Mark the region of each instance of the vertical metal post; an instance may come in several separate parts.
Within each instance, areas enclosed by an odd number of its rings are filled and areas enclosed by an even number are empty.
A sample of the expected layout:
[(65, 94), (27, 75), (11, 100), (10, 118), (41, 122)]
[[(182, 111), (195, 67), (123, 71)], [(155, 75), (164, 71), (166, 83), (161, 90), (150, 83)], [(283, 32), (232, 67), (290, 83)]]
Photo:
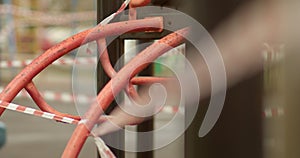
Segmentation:
[[(153, 131), (154, 127), (154, 121), (153, 119), (153, 118), (146, 121), (139, 125), (138, 126), (137, 131), (140, 132), (146, 132)], [(137, 146), (138, 148), (143, 146), (144, 142), (147, 141), (147, 143), (151, 144), (152, 142), (153, 145), (153, 136), (151, 137), (143, 138), (139, 138), (138, 136), (137, 140), (138, 138)], [(154, 157), (153, 152), (154, 151), (148, 151), (144, 152), (138, 152), (137, 154), (137, 158), (152, 158)], [(150, 141), (151, 143), (149, 143)]]
[[(112, 0), (114, 1), (108, 0), (97, 0), (97, 23), (100, 23), (104, 18), (108, 16), (114, 12), (122, 5), (123, 1), (121, 0)], [(107, 49), (108, 49), (108, 52), (111, 52), (110, 57), (112, 64), (115, 64), (122, 54), (123, 45), (121, 40), (118, 38), (111, 42), (110, 44)], [(125, 139), (123, 131), (119, 131), (104, 137), (104, 139), (112, 141), (116, 141), (119, 146), (119, 147), (123, 147)], [(98, 91), (102, 89), (103, 87), (109, 80), (101, 66), (98, 66), (98, 80), (97, 78), (98, 86)], [(111, 147), (112, 152), (119, 158), (124, 158), (125, 156), (124, 151)], [(106, 113), (110, 113), (112, 109), (116, 106), (116, 103), (112, 103), (110, 107), (106, 112)]]
[[(153, 118), (149, 119), (150, 120), (145, 121), (139, 125), (138, 124), (137, 131), (138, 132), (146, 132), (153, 131), (154, 127), (154, 122)], [(143, 148), (143, 147), (146, 141), (150, 146), (153, 146), (153, 135), (150, 136), (146, 138), (144, 137), (138, 137), (137, 140), (137, 148)], [(154, 158), (153, 151), (147, 151), (145, 152), (138, 152), (137, 154), (137, 158)], [(153, 75), (153, 67), (151, 64), (147, 69), (144, 70), (138, 75), (145, 76)], [(151, 40), (144, 39), (142, 40), (138, 40), (137, 44), (142, 44), (150, 42)], [(139, 53), (142, 50), (138, 50)], [(141, 48), (139, 49), (143, 49), (145, 48)], [(145, 47), (146, 49), (146, 46)]]

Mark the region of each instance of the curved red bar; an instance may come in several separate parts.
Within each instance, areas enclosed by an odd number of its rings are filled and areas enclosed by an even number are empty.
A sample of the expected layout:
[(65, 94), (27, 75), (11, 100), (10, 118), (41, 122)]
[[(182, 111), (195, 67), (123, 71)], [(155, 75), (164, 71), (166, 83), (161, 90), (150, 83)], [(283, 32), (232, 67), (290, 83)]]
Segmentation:
[[(77, 157), (92, 128), (98, 120), (102, 113), (102, 109), (106, 109), (114, 99), (115, 94), (117, 94), (128, 85), (128, 92), (133, 98), (138, 99), (138, 94), (132, 88), (132, 84), (147, 84), (157, 82), (164, 82), (174, 80), (171, 78), (160, 78), (144, 77), (132, 78), (157, 58), (172, 48), (180, 44), (183, 40), (189, 29), (186, 28), (173, 33), (154, 43), (139, 54), (118, 72), (113, 71), (111, 64), (104, 67), (107, 71), (108, 75), (112, 77), (110, 81), (100, 92), (97, 97), (97, 103), (93, 104), (85, 115), (84, 120), (79, 123), (63, 153), (62, 157), (67, 158), (73, 158)], [(96, 27), (77, 34), (65, 40), (46, 51), (46, 52), (37, 58), (17, 75), (0, 94), (0, 100), (7, 102), (11, 102), (24, 87), (42, 110), (65, 116), (72, 117), (79, 121), (80, 117), (61, 113), (57, 111), (47, 104), (40, 95), (36, 87), (32, 82), (32, 79), (48, 66), (56, 60), (79, 46), (98, 39), (105, 39), (106, 36), (117, 35), (132, 31), (152, 31), (161, 30), (163, 27), (163, 22), (162, 18), (159, 17), (155, 18), (151, 18), (114, 23)], [(147, 5), (151, 0), (145, 0), (143, 1), (133, 1), (132, 6)], [(105, 52), (102, 63), (110, 63), (109, 61), (108, 52)], [(4, 112), (4, 108), (0, 108), (0, 116)]]
[[(169, 35), (156, 42), (144, 50), (140, 53), (119, 71), (106, 85), (97, 96), (97, 103), (93, 104), (89, 109), (85, 115), (85, 122), (78, 125), (70, 139), (63, 153), (62, 158), (74, 158), (78, 156), (82, 147), (90, 133), (91, 130), (104, 110), (107, 108), (114, 99), (115, 94), (118, 94), (127, 84), (128, 79), (135, 75), (141, 71), (148, 65), (161, 55), (169, 50), (174, 47), (182, 43), (184, 37), (188, 33), (189, 29), (185, 28)], [(141, 63), (144, 66), (140, 66)]]
[(48, 105), (39, 92), (36, 87), (34, 83), (32, 82), (30, 82), (25, 88), (34, 101), (42, 111), (51, 113), (64, 117), (73, 118), (71, 119), (79, 120), (81, 119), (80, 116), (76, 116), (68, 114), (62, 113), (56, 110), (49, 105)]
[(131, 0), (130, 5), (132, 7), (140, 7), (148, 5), (151, 1), (152, 0)]
[[(7, 102), (11, 102), (16, 95), (39, 73), (56, 60), (69, 52), (74, 49), (82, 45), (94, 40), (108, 36), (115, 35), (119, 35), (131, 31), (145, 31), (161, 29), (163, 27), (163, 23), (162, 18), (149, 18), (151, 19), (134, 20), (129, 23), (127, 21), (109, 24), (104, 26), (98, 26), (94, 28), (84, 31), (73, 36), (65, 40), (46, 51), (46, 52), (37, 58), (30, 64), (19, 73), (8, 85), (2, 92), (0, 95), (0, 99)], [(0, 108), (0, 116), (4, 112), (4, 108)]]

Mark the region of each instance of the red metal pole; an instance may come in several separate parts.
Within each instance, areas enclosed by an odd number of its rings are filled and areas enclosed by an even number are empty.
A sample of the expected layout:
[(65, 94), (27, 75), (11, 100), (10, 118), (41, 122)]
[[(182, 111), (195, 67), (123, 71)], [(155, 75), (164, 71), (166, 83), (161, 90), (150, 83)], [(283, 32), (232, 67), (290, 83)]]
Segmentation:
[(62, 113), (56, 110), (49, 105), (48, 105), (39, 92), (36, 87), (34, 83), (33, 82), (29, 82), (31, 83), (27, 84), (25, 88), (34, 101), (42, 111), (51, 113), (65, 117), (71, 118), (76, 120), (80, 120), (81, 119), (80, 116), (76, 116), (68, 114)]
[(152, 0), (131, 0), (130, 4), (129, 5), (129, 20), (136, 20), (137, 17), (137, 13), (136, 8), (139, 7), (145, 6), (149, 4), (151, 1)]

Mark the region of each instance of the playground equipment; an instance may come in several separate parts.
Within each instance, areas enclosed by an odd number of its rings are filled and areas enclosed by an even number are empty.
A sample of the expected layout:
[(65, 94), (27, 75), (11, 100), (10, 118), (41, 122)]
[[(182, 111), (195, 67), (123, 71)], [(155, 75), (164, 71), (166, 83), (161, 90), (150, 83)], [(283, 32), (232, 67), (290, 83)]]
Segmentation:
[[(104, 39), (109, 36), (114, 36), (123, 34), (129, 32), (159, 32), (163, 30), (163, 23), (164, 19), (161, 17), (154, 17), (142, 19), (136, 19), (134, 8), (148, 4), (150, 0), (133, 1), (130, 6), (134, 14), (130, 14), (130, 21), (119, 22), (108, 24), (110, 20), (114, 18), (119, 13), (123, 11), (130, 2), (130, 0), (126, 0), (119, 10), (107, 18), (94, 28), (81, 32), (57, 44), (35, 59), (14, 78), (3, 90), (0, 95), (0, 115), (7, 109), (13, 110), (46, 118), (56, 120), (60, 122), (76, 124), (77, 126), (64, 151), (62, 157), (67, 158), (77, 157), (88, 136), (93, 136), (91, 131), (103, 113), (103, 110), (107, 109), (110, 104), (114, 99), (114, 95), (124, 89), (128, 95), (135, 100), (139, 100), (139, 96), (131, 84), (140, 84), (160, 82), (164, 82), (170, 80), (170, 78), (146, 77), (133, 77), (138, 73), (144, 69), (148, 65), (157, 58), (169, 50), (179, 45), (184, 41), (184, 37), (188, 34), (190, 28), (184, 28), (168, 35), (161, 39), (155, 42), (150, 46), (141, 52), (118, 72), (115, 71), (109, 61), (109, 55), (106, 49), (106, 44)], [(87, 112), (83, 117), (62, 113), (57, 111), (47, 104), (35, 85), (32, 80), (37, 75), (51, 64), (66, 54), (82, 45), (86, 44), (93, 41), (97, 41), (99, 53), (103, 52), (100, 56), (100, 61), (105, 71), (111, 79), (98, 95), (94, 104), (92, 104)], [(24, 87), (40, 109), (38, 110), (10, 103)], [(115, 156), (107, 154), (111, 157)]]

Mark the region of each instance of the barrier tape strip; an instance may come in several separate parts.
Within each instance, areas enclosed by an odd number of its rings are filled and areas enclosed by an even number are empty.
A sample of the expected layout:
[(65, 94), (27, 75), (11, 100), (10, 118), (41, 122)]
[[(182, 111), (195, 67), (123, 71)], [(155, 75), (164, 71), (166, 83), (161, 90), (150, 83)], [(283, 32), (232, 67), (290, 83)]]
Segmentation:
[[(76, 124), (80, 123), (76, 120), (71, 118), (65, 117), (60, 116), (55, 114), (50, 113), (41, 111), (39, 110), (24, 106), (11, 103), (4, 102), (0, 100), (0, 107), (3, 108), (27, 114), (33, 115), (44, 118), (66, 123), (71, 124)], [(283, 108), (278, 107), (276, 108), (266, 108), (263, 112), (263, 116), (267, 118), (283, 116), (285, 113)], [(173, 114), (179, 112), (183, 113), (183, 109), (180, 109), (176, 106), (164, 106), (161, 110), (160, 112), (168, 113), (169, 114)]]
[[(56, 65), (59, 66), (63, 65), (64, 66), (76, 64), (85, 65), (89, 64), (93, 64), (97, 63), (97, 59), (96, 58), (88, 57), (80, 57), (75, 59), (71, 58), (61, 58), (52, 63), (52, 65)], [(0, 68), (21, 68), (26, 66), (30, 64), (33, 60), (29, 59), (27, 60), (22, 60), (4, 61), (0, 61)]]
[[(262, 116), (265, 118), (272, 118), (281, 117), (285, 115), (285, 113), (284, 108), (280, 107), (268, 107), (270, 108), (265, 108), (262, 113)], [(183, 109), (181, 109), (176, 106), (165, 106), (161, 109), (160, 113), (161, 112), (169, 114), (174, 114), (178, 112), (182, 113), (184, 112)]]
[(263, 117), (267, 118), (271, 118), (278, 117), (286, 115), (285, 114), (284, 108), (280, 107), (275, 107), (271, 108), (265, 108), (265, 110), (263, 112)]
[(33, 116), (41, 117), (46, 119), (53, 120), (69, 124), (78, 124), (78, 120), (72, 119), (73, 118), (64, 117), (52, 113), (44, 112), (43, 111), (28, 107), (12, 103), (8, 103), (0, 100), (0, 107), (3, 108), (13, 111), (14, 111), (30, 115), (35, 115)]
[(115, 156), (105, 143), (100, 137), (94, 137), (95, 143), (99, 151), (99, 153), (101, 157), (102, 158), (116, 158)]
[[(90, 103), (91, 99), (92, 101), (94, 97), (84, 95), (80, 95), (74, 96), (70, 93), (66, 93), (66, 92), (61, 93), (50, 91), (45, 91), (41, 92), (41, 94), (46, 100), (51, 101), (59, 101), (67, 103), (72, 103), (76, 97), (79, 103), (87, 104)], [(18, 98), (26, 98), (30, 95), (25, 91), (22, 91), (15, 97)], [(3, 91), (3, 87), (0, 87), (0, 91)]]
[(43, 24), (54, 25), (64, 25), (73, 23), (75, 21), (91, 21), (96, 19), (96, 11), (88, 11), (72, 13), (66, 13), (57, 15), (51, 14), (45, 12), (32, 10), (14, 5), (7, 4), (3, 4), (1, 5), (0, 6), (0, 15), (6, 14), (10, 14), (24, 18), (26, 18), (27, 22), (31, 22), (28, 20), (32, 20), (37, 21)]
[[(65, 123), (69, 124), (73, 124), (76, 125), (80, 123), (80, 121), (71, 118), (65, 117), (64, 117), (51, 113), (41, 111), (33, 108), (27, 107), (20, 105), (16, 105), (18, 104), (4, 102), (0, 100), (0, 107), (3, 108), (13, 111), (35, 116), (40, 117), (47, 119)], [(103, 140), (99, 137), (94, 137), (95, 141), (101, 155), (101, 157), (105, 158), (115, 158), (115, 157), (111, 151), (106, 145)], [(107, 155), (104, 157), (102, 156)]]
[(113, 18), (126, 9), (127, 5), (128, 6), (130, 2), (130, 0), (125, 0), (121, 6), (117, 11), (117, 12), (114, 13), (109, 16), (100, 22), (100, 25), (105, 25), (109, 23)]
[[(79, 103), (87, 104), (91, 102), (90, 101), (94, 99), (95, 98), (90, 96), (84, 95), (80, 95), (74, 96), (70, 93), (65, 93), (67, 92), (61, 93), (50, 91), (43, 91), (45, 92), (41, 92), (41, 94), (46, 100), (51, 101), (60, 101), (66, 103), (72, 103), (76, 97)], [(273, 108), (265, 108), (265, 109), (262, 113), (263, 117), (267, 118), (280, 117), (284, 115), (285, 113), (284, 109), (281, 107), (275, 107)], [(178, 109), (180, 108), (177, 106), (165, 106), (159, 111), (168, 114), (174, 114), (178, 112), (182, 112), (183, 113), (182, 109)], [(29, 94), (25, 91), (21, 91), (17, 96), (17, 98), (25, 98), (29, 96)], [(0, 87), (0, 91), (2, 91), (4, 87)]]

